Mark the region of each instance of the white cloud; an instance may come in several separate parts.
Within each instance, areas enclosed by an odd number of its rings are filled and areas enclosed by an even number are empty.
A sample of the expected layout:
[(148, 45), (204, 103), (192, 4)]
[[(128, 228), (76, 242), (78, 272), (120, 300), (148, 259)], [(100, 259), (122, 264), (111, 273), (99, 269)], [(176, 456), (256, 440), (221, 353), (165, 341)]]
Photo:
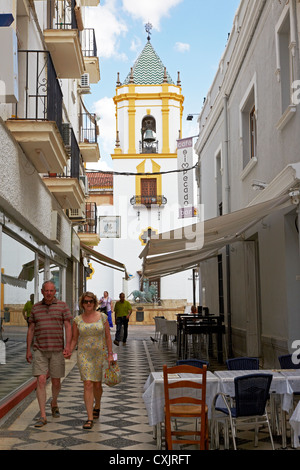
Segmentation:
[(190, 49), (190, 44), (186, 43), (178, 42), (176, 42), (175, 46), (175, 50), (178, 52), (183, 53), (188, 52)]
[[(101, 158), (99, 164), (96, 165), (102, 169), (108, 169), (104, 166), (109, 162), (110, 164), (110, 156), (115, 146), (116, 137), (115, 126), (115, 106), (112, 98), (105, 97), (93, 103), (93, 112), (96, 113), (97, 117), (100, 117), (98, 124), (100, 132), (98, 139), (101, 149)], [(95, 164), (92, 166), (95, 167)]]
[(145, 23), (150, 22), (156, 30), (160, 30), (160, 22), (162, 18), (169, 15), (169, 10), (174, 7), (181, 3), (184, 0), (123, 0), (123, 6), (124, 10), (135, 18), (140, 19)]
[(110, 0), (104, 5), (99, 5), (97, 8), (93, 7), (87, 9), (85, 17), (85, 23), (86, 27), (93, 27), (95, 30), (98, 56), (105, 58), (115, 57), (122, 60), (126, 60), (126, 55), (118, 53), (118, 45), (120, 38), (126, 34), (128, 30), (127, 26), (123, 19), (118, 14), (118, 8), (116, 5), (116, 0)]
[(136, 38), (132, 39), (130, 47), (130, 50), (135, 52), (136, 51), (140, 50), (142, 45), (141, 41), (138, 37), (134, 37)]

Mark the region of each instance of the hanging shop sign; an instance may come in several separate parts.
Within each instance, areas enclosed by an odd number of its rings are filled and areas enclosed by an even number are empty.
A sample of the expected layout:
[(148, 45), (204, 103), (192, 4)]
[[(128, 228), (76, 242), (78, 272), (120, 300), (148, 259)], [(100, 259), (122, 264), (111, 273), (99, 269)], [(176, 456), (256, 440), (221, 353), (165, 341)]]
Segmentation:
[(186, 138), (184, 139), (179, 139), (177, 142), (177, 154), (178, 170), (180, 170), (178, 173), (178, 192), (179, 214), (179, 218), (187, 218), (194, 217), (194, 206), (193, 183), (193, 171), (188, 170), (193, 167), (193, 138)]

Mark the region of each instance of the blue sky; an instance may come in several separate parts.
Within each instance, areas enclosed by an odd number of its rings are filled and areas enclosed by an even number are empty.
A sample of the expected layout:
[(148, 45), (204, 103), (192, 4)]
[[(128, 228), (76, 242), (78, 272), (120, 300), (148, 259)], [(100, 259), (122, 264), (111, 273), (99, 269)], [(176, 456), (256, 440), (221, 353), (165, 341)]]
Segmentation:
[(88, 165), (88, 169), (107, 169), (112, 167), (110, 155), (113, 151), (115, 140), (115, 119), (112, 98), (115, 94), (117, 75), (119, 71), (121, 82), (125, 79), (131, 67), (147, 42), (146, 23), (150, 22), (153, 27), (151, 37), (152, 44), (174, 81), (177, 82), (177, 72), (180, 71), (182, 90), (185, 97), (184, 108), (183, 137), (198, 134), (196, 115), (192, 123), (186, 121), (187, 114), (200, 113), (204, 99), (217, 71), (220, 59), (226, 47), (228, 35), (231, 31), (234, 19), (240, 0), (101, 0), (101, 5), (87, 9), (85, 26), (95, 28), (100, 65), (101, 81), (96, 85), (92, 85), (92, 94), (85, 97), (90, 112), (96, 112), (100, 119), (100, 143), (101, 161), (97, 164)]

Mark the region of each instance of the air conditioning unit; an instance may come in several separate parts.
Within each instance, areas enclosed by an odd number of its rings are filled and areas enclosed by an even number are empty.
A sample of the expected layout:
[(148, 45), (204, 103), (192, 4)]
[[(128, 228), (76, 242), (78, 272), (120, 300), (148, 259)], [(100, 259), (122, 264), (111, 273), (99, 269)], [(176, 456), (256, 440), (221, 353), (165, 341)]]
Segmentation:
[(60, 243), (61, 239), (61, 215), (57, 212), (59, 211), (52, 211), (51, 214), (51, 229), (50, 240), (55, 243), (58, 244)]
[(80, 208), (72, 209), (68, 209), (68, 215), (69, 219), (77, 221), (80, 221), (85, 220), (86, 216), (85, 207), (85, 203), (83, 203)]
[(82, 93), (87, 93), (85, 94), (91, 93), (90, 86), (90, 84), (89, 73), (84, 73), (81, 77), (79, 87), (79, 92)]

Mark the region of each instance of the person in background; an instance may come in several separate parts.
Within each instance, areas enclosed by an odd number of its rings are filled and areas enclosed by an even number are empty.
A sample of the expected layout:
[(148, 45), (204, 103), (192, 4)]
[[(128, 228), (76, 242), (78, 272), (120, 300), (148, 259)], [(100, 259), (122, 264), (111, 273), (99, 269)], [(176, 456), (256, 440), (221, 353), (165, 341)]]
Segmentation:
[(84, 312), (75, 318), (73, 323), (72, 338), (70, 352), (72, 352), (78, 342), (77, 357), (77, 363), (84, 386), (84, 400), (87, 413), (87, 420), (83, 425), (83, 429), (89, 430), (92, 429), (95, 419), (99, 418), (102, 393), (102, 382), (103, 370), (107, 361), (109, 365), (113, 362), (112, 343), (107, 316), (102, 312), (97, 310), (98, 304), (97, 297), (91, 292), (84, 292), (80, 298), (79, 305)]
[(99, 301), (100, 307), (100, 311), (105, 312), (108, 317), (108, 322), (110, 327), (113, 327), (112, 317), (112, 313), (113, 305), (112, 300), (109, 296), (108, 291), (104, 291), (103, 296), (104, 297), (101, 297)]
[[(65, 302), (59, 300), (55, 297), (56, 291), (55, 284), (51, 281), (44, 281), (42, 288), (43, 300), (33, 305), (29, 319), (29, 325), (27, 335), (27, 349), (26, 358), (28, 362), (33, 364), (33, 375), (37, 377), (37, 388), (36, 392), (40, 410), (40, 417), (35, 426), (39, 428), (47, 424), (46, 411), (46, 383), (48, 371), (50, 375), (52, 384), (52, 398), (51, 407), (52, 417), (56, 418), (60, 417), (57, 401), (61, 385), (61, 379), (65, 374), (65, 357), (70, 357), (70, 346), (72, 334), (71, 322), (72, 316), (68, 306)], [(64, 347), (64, 333), (65, 332), (66, 344)], [(33, 343), (33, 356), (31, 350), (32, 341)]]
[(23, 316), (26, 321), (28, 326), (29, 326), (29, 322), (28, 322), (31, 312), (31, 310), (34, 304), (34, 294), (31, 294), (30, 296), (30, 300), (28, 300), (25, 304), (22, 312)]
[(127, 340), (128, 332), (128, 327), (129, 319), (132, 313), (132, 308), (129, 302), (125, 300), (125, 294), (120, 292), (119, 298), (120, 300), (116, 302), (114, 309), (115, 314), (116, 332), (114, 343), (118, 346), (120, 341), (120, 337), (122, 324), (124, 328), (123, 341), (123, 345), (125, 345)]

